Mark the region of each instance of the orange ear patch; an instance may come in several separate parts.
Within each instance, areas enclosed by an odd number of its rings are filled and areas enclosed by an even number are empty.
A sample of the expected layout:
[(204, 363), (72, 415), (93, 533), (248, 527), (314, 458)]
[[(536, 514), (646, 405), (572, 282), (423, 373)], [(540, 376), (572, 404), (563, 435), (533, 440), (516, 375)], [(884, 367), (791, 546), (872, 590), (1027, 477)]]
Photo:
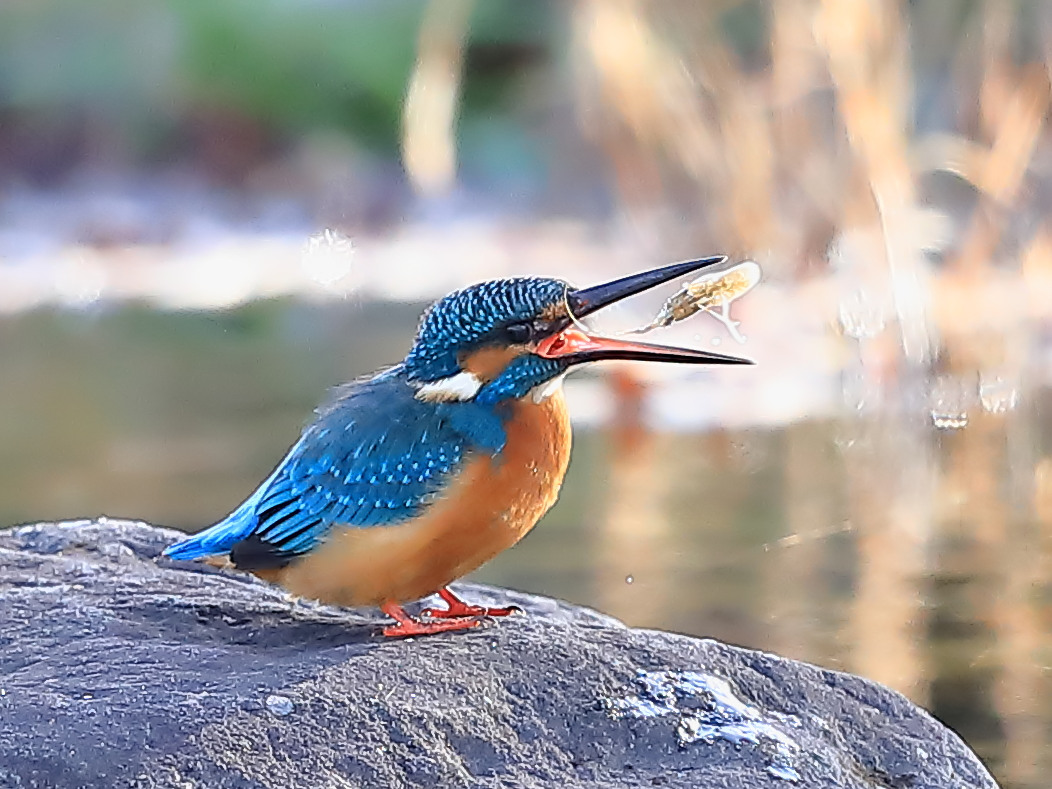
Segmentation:
[(506, 347), (486, 347), (461, 356), (459, 361), (461, 369), (474, 375), (483, 382), (488, 382), (497, 378), (513, 360), (526, 352), (526, 348), (522, 346), (508, 346)]

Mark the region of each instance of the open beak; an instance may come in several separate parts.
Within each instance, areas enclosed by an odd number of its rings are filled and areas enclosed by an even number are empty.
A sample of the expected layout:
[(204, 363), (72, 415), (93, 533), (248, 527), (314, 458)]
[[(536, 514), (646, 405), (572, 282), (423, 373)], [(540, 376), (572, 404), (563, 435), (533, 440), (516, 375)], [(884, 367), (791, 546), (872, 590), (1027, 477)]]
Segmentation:
[[(542, 340), (534, 352), (545, 358), (562, 359), (571, 364), (614, 359), (700, 364), (753, 364), (751, 360), (702, 350), (672, 347), (587, 334), (572, 323), (566, 328)], [(716, 265), (726, 260), (722, 255), (670, 265), (633, 275), (589, 288), (572, 291), (566, 296), (573, 317), (581, 318), (615, 302), (709, 266)]]

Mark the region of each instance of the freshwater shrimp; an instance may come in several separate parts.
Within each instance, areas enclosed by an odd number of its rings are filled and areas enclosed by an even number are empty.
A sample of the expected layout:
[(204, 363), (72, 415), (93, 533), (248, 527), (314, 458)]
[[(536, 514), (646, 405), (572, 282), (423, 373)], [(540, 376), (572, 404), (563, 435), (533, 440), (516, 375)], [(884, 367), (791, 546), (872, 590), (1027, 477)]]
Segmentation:
[(732, 267), (721, 271), (707, 273), (686, 284), (675, 294), (667, 300), (652, 322), (629, 333), (640, 334), (678, 322), (700, 311), (710, 314), (724, 325), (733, 338), (740, 343), (746, 342), (744, 336), (738, 331), (739, 321), (732, 320), (729, 312), (730, 304), (753, 288), (759, 281), (762, 273), (758, 264), (752, 261), (744, 261)]

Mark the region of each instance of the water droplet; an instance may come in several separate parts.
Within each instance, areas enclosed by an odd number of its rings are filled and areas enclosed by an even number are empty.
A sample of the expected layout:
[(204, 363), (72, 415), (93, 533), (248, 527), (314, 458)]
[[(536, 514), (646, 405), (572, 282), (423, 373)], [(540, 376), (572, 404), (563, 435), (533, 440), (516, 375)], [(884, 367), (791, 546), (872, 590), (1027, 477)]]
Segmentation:
[(634, 578), (632, 575), (628, 575), (625, 579), (625, 583), (627, 584), (631, 584), (634, 582)]
[(968, 417), (966, 413), (949, 413), (937, 410), (932, 410), (931, 415), (933, 425), (938, 429), (943, 430), (957, 430), (965, 428), (968, 422)]
[(294, 705), (291, 699), (285, 696), (272, 694), (267, 696), (265, 703), (266, 708), (273, 714), (277, 716), (283, 717), (292, 713), (294, 709)]
[(327, 229), (322, 232), (311, 236), (305, 245), (302, 256), (302, 265), (309, 277), (320, 284), (327, 287), (331, 286), (347, 275), (351, 269), (354, 246), (351, 238), (331, 229)]
[(69, 307), (86, 307), (98, 301), (107, 285), (108, 276), (105, 269), (95, 259), (84, 254), (80, 254), (63, 262), (55, 278), (56, 287), (60, 301)]
[(1002, 414), (1012, 410), (1018, 405), (1019, 391), (1015, 377), (1008, 373), (980, 373), (979, 386), (979, 394), (980, 402), (984, 411), (994, 414)]
[(969, 391), (961, 379), (954, 376), (941, 376), (934, 381), (929, 400), (930, 414), (934, 427), (941, 430), (959, 430), (967, 426), (968, 421)]
[(883, 394), (879, 381), (873, 376), (867, 374), (865, 370), (858, 369), (845, 372), (842, 381), (842, 402), (847, 409), (856, 413), (870, 412), (881, 407), (883, 399)]
[(857, 340), (872, 338), (879, 334), (885, 328), (886, 322), (882, 305), (875, 300), (865, 290), (859, 289), (849, 294), (842, 299), (839, 306), (839, 318), (842, 331), (847, 336)]

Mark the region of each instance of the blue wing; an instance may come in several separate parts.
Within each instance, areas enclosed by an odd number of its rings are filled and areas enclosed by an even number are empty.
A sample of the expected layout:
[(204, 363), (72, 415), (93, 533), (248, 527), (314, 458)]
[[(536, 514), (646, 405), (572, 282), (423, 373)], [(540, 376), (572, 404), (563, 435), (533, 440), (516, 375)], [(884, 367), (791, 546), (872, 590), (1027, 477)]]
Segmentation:
[(473, 403), (436, 404), (417, 401), (399, 366), (369, 380), (349, 385), (319, 415), (269, 478), (228, 518), (196, 536), (170, 547), (165, 554), (182, 559), (229, 552), (235, 565), (247, 569), (277, 567), (314, 548), (336, 524), (362, 528), (397, 524), (419, 515), (439, 495), (473, 452), (499, 453), (505, 442), (503, 419), (491, 408)]

